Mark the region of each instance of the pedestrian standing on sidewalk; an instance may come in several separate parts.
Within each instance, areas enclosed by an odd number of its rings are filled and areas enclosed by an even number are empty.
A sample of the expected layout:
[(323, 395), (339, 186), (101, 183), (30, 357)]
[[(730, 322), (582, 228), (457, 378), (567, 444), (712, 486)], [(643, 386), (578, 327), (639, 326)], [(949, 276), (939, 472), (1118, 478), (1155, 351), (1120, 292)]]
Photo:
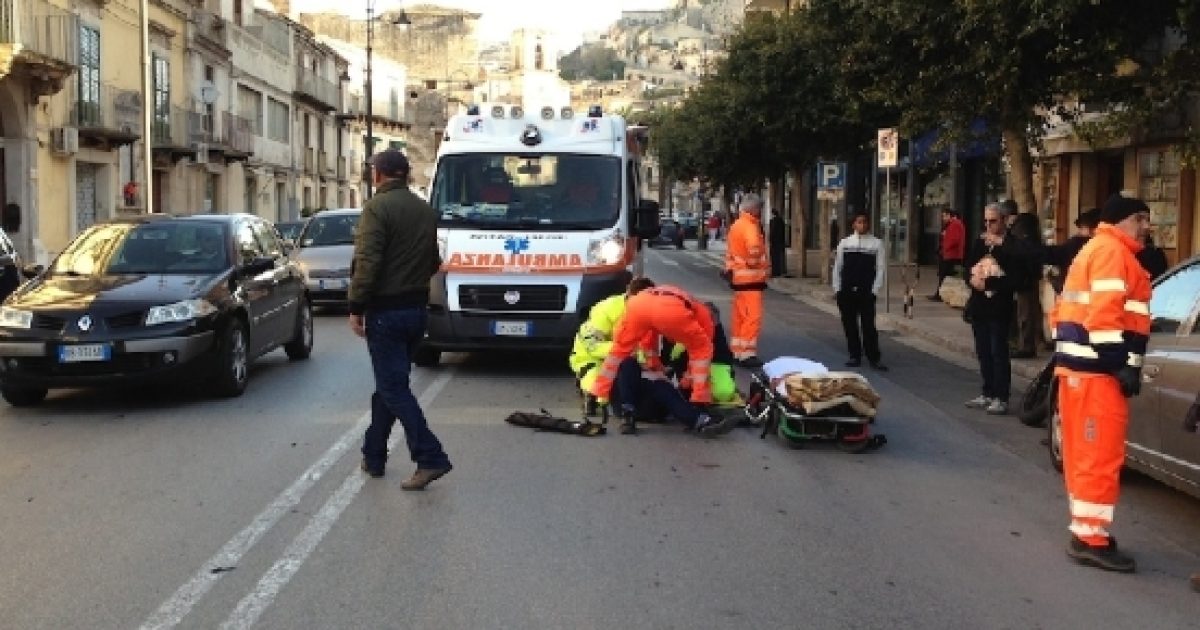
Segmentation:
[(1007, 235), (1007, 217), (1005, 209), (999, 204), (993, 203), (986, 206), (983, 214), (984, 232), (972, 245), (966, 260), (970, 275), (971, 292), (964, 311), (964, 317), (970, 322), (982, 379), (982, 394), (966, 403), (966, 407), (982, 409), (993, 415), (1007, 414), (1011, 387), (1011, 370), (1008, 341), (1008, 332), (1013, 318), (1015, 285), (1019, 284), (1020, 254), (1014, 240)]
[(1051, 315), (1057, 342), (1055, 358), (1062, 434), (1063, 467), (1071, 520), (1067, 555), (1080, 563), (1113, 571), (1134, 572), (1136, 560), (1119, 550), (1109, 531), (1119, 493), (1119, 476), (1125, 460), (1125, 443), (1129, 418), (1128, 398), (1140, 394), (1143, 363), (1150, 331), (1150, 276), (1136, 259), (1149, 228), (1150, 210), (1142, 200), (1115, 195), (1105, 203), (1095, 235), (1082, 249), (1069, 269), (1062, 296)]
[(965, 227), (955, 210), (947, 208), (942, 211), (942, 219), (943, 227), (940, 237), (938, 279), (932, 295), (928, 296), (929, 301), (942, 301), (939, 291), (946, 278), (958, 274), (958, 269), (964, 262), (966, 246), (966, 238)]
[(887, 367), (882, 363), (876, 322), (876, 298), (882, 286), (886, 260), (882, 241), (869, 233), (870, 221), (866, 213), (859, 213), (854, 216), (852, 224), (853, 233), (843, 239), (836, 247), (832, 280), (837, 304), (846, 337), (849, 356), (845, 366), (856, 367), (861, 365), (864, 352), (871, 367), (880, 371), (886, 371)]
[[(1020, 283), (1016, 287), (1016, 347), (1011, 357), (1020, 359), (1036, 357), (1036, 349), (1043, 330), (1043, 312), (1040, 299), (1040, 283), (1046, 252), (1040, 233), (1040, 223), (1036, 215), (1029, 213), (1018, 213), (1010, 231), (1021, 251), (1020, 259), (1022, 264)], [(1009, 209), (1016, 207), (1014, 202)]]
[(1078, 231), (1063, 243), (1049, 247), (1047, 257), (1047, 263), (1057, 268), (1057, 273), (1052, 276), (1051, 283), (1056, 294), (1061, 294), (1064, 281), (1073, 260), (1082, 248), (1091, 238), (1098, 224), (1100, 212), (1100, 208), (1092, 208), (1079, 214), (1074, 223)]
[(763, 293), (767, 286), (767, 278), (770, 270), (760, 217), (764, 203), (759, 196), (751, 193), (744, 196), (741, 203), (739, 217), (731, 227), (727, 238), (724, 274), (734, 293), (730, 345), (736, 364), (745, 367), (754, 368), (763, 365), (757, 355), (757, 343), (762, 323)]
[(771, 277), (780, 277), (786, 273), (786, 226), (778, 210), (772, 210), (772, 214), (769, 224), (769, 247), (771, 267)]
[(372, 477), (383, 477), (388, 454), (387, 443), (397, 417), (402, 423), (411, 460), (418, 465), (414, 474), (400, 484), (403, 490), (421, 490), (453, 468), (438, 438), (433, 434), (410, 386), (411, 358), (425, 332), (430, 280), (441, 264), (436, 237), (437, 213), (408, 188), (410, 166), (404, 154), (394, 149), (374, 155), (372, 175), (377, 193), (364, 204), (356, 236), (349, 297), (349, 325), (355, 334), (366, 339), (377, 387), (371, 398), (371, 423), (364, 436), (362, 470)]

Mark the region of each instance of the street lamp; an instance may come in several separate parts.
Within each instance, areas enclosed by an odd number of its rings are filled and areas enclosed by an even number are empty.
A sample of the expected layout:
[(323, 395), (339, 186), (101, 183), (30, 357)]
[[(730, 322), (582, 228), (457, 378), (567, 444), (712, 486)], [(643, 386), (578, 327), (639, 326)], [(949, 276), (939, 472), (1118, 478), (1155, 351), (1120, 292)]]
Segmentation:
[[(365, 147), (365, 155), (364, 174), (366, 181), (366, 199), (371, 197), (373, 185), (373, 178), (371, 158), (373, 154), (374, 139), (373, 132), (373, 96), (372, 73), (373, 43), (373, 25), (376, 18), (374, 14), (374, 0), (367, 0), (367, 20), (366, 69), (364, 87), (366, 101), (367, 135)], [(402, 9), (391, 21), (392, 25), (407, 26), (412, 23)]]

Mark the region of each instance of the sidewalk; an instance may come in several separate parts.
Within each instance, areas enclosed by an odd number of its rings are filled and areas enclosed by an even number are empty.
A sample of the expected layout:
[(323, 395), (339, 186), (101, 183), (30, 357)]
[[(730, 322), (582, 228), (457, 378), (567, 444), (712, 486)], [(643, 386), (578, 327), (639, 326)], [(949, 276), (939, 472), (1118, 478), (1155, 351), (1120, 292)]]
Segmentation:
[[(905, 290), (900, 267), (894, 266), (889, 269), (888, 285), (880, 297), (876, 323), (881, 330), (891, 330), (906, 335), (923, 339), (947, 350), (974, 360), (974, 342), (970, 326), (962, 318), (962, 311), (941, 302), (930, 301), (926, 297), (932, 293), (937, 280), (937, 269), (932, 266), (919, 266), (915, 286), (915, 297), (912, 318), (906, 317), (904, 311), (904, 296)], [(835, 315), (837, 311), (831, 287), (821, 284), (819, 277), (782, 277), (769, 279), (770, 290), (786, 294)], [(1049, 350), (1040, 350), (1037, 358), (1011, 360), (1013, 375), (1032, 380), (1040, 371), (1051, 354)], [(686, 250), (715, 266), (722, 267), (726, 241), (709, 240), (707, 251), (697, 251), (696, 241), (687, 241)], [(788, 269), (798, 269), (798, 252), (788, 251)]]

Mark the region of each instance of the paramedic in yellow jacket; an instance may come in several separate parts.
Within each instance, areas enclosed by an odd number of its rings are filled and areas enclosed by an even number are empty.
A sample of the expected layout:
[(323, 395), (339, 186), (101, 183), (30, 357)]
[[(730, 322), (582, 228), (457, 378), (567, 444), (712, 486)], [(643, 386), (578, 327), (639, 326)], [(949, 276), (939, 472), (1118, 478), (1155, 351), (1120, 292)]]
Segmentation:
[(1119, 492), (1119, 477), (1125, 458), (1125, 444), (1129, 415), (1128, 398), (1140, 394), (1143, 362), (1150, 331), (1151, 280), (1136, 258), (1149, 227), (1150, 209), (1142, 201), (1117, 195), (1108, 200), (1100, 215), (1100, 223), (1092, 239), (1081, 249), (1069, 268), (1061, 298), (1050, 315), (1055, 330), (1059, 409), (1061, 413), (1064, 476), (1069, 502), (1071, 535), (1066, 554), (1078, 562), (1108, 570), (1126, 572), (1135, 571), (1135, 560), (1119, 549), (1109, 532)]
[(625, 311), (625, 303), (627, 298), (655, 285), (649, 278), (640, 277), (632, 280), (624, 294), (615, 295), (605, 299), (593, 306), (586, 321), (580, 327), (576, 335), (569, 361), (570, 368), (577, 379), (579, 388), (587, 396), (597, 377), (601, 365), (612, 347), (614, 330)]

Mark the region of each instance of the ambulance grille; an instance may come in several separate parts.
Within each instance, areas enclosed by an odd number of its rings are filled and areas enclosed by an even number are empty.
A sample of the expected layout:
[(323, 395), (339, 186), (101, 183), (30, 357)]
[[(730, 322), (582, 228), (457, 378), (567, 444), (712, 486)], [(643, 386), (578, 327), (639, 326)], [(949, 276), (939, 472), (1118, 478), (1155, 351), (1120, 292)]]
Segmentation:
[(461, 285), (458, 290), (460, 308), (493, 311), (563, 311), (566, 305), (567, 287), (560, 285), (510, 285), (506, 286), (490, 285)]

